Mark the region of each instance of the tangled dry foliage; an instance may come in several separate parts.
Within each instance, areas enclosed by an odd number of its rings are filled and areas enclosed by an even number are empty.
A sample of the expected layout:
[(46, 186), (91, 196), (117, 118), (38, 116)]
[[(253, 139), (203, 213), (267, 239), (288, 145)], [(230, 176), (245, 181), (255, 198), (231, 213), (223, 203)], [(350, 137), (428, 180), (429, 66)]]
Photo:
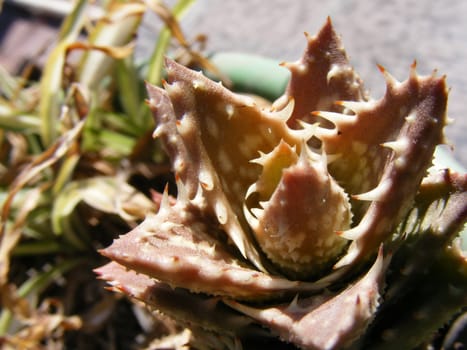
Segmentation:
[[(157, 142), (151, 136), (154, 124), (145, 100), (144, 81), (156, 83), (161, 81), (163, 55), (169, 52), (181, 63), (197, 62), (202, 67), (210, 64), (183, 37), (177, 20), (193, 1), (179, 1), (171, 11), (159, 1), (102, 1), (98, 3), (81, 0), (75, 2), (73, 10), (64, 20), (43, 66), (26, 65), (24, 70), (15, 75), (0, 67), (0, 163), (1, 202), (0, 287), (1, 292), (0, 341), (1, 349), (90, 349), (94, 348), (123, 349), (146, 346), (153, 337), (176, 333), (180, 328), (165, 317), (153, 318), (141, 305), (108, 291), (92, 270), (106, 261), (96, 251), (109, 245), (115, 237), (137, 225), (147, 213), (157, 210), (158, 193), (170, 178), (169, 165)], [(142, 24), (143, 16), (149, 12), (156, 12), (165, 26), (154, 42), (153, 54), (143, 62), (135, 57), (136, 35)], [(35, 80), (29, 73), (39, 69), (39, 78)]]
[[(446, 77), (417, 75), (414, 62), (407, 80), (400, 82), (379, 66), (387, 84), (386, 95), (376, 100), (369, 97), (349, 62), (329, 18), (316, 37), (307, 36), (307, 47), (300, 61), (282, 64), (291, 72), (286, 92), (273, 103), (228, 90), (229, 79), (185, 39), (177, 21), (192, 1), (179, 1), (171, 11), (159, 1), (109, 1), (99, 6), (80, 0), (64, 21), (38, 82), (1, 70), (0, 89), (2, 224), (0, 252), (0, 285), (1, 291), (0, 342), (5, 349), (109, 348), (186, 349), (288, 348), (319, 349), (403, 349), (439, 347), (453, 348), (462, 330), (462, 310), (467, 304), (467, 264), (459, 239), (467, 217), (467, 175), (432, 163), (435, 147), (443, 141), (447, 100)], [(147, 11), (155, 11), (166, 25), (160, 34), (151, 57), (141, 63), (134, 58), (135, 36)], [(224, 85), (186, 67), (190, 66), (224, 80)], [(171, 35), (177, 45), (169, 49)]]

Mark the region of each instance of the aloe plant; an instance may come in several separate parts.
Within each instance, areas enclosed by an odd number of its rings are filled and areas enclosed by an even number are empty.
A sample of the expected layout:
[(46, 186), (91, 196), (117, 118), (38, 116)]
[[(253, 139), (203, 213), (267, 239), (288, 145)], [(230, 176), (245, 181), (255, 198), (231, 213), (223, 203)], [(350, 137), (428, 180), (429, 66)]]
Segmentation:
[[(308, 37), (304, 57), (275, 74), (270, 62), (247, 55), (214, 54), (209, 60), (193, 49), (177, 21), (193, 0), (179, 0), (171, 11), (160, 1), (76, 1), (69, 10), (38, 81), (29, 79), (26, 72), (17, 78), (0, 67), (0, 178), (1, 220), (0, 243), (0, 343), (3, 348), (162, 348), (258, 348), (267, 345), (289, 348), (410, 348), (430, 342), (441, 325), (445, 348), (455, 340), (463, 317), (449, 326), (466, 304), (466, 262), (458, 240), (466, 219), (466, 171), (433, 160), (433, 150), (443, 139), (447, 95), (445, 77), (418, 75), (412, 65), (407, 81), (399, 82), (380, 67), (388, 86), (384, 98), (371, 100), (349, 62), (329, 19), (316, 37)], [(167, 25), (154, 43), (153, 53), (141, 68), (133, 52), (145, 12), (156, 12)], [(183, 66), (193, 63), (225, 86)], [(50, 7), (47, 3), (28, 2), (32, 6)], [(109, 260), (114, 260), (96, 270), (100, 279), (91, 271)], [(277, 99), (272, 105), (262, 98)], [(262, 96), (244, 96), (240, 91)]]
[(265, 107), (253, 98), (230, 91), (223, 85), (166, 58), (167, 81), (162, 88), (147, 84), (148, 102), (157, 125), (153, 135), (160, 139), (170, 159), (176, 183), (176, 197), (169, 196), (169, 187), (158, 199), (159, 212), (148, 213), (144, 222), (99, 252), (113, 261), (95, 270), (111, 287), (178, 321), (184, 330), (179, 336), (153, 344), (175, 344), (178, 340), (197, 348), (238, 348), (278, 342), (304, 349), (332, 349), (355, 348), (375, 349), (414, 348), (431, 339), (434, 333), (467, 304), (467, 263), (457, 240), (467, 218), (467, 175), (444, 168), (431, 168), (435, 147), (444, 142), (443, 131), (446, 121), (447, 90), (445, 77), (435, 75), (419, 76), (413, 63), (406, 81), (399, 81), (379, 66), (386, 81), (386, 94), (377, 101), (366, 95), (362, 82), (349, 63), (329, 18), (316, 37), (307, 36), (307, 47), (302, 58), (295, 63), (283, 63), (290, 70), (290, 79), (284, 94), (271, 105)]

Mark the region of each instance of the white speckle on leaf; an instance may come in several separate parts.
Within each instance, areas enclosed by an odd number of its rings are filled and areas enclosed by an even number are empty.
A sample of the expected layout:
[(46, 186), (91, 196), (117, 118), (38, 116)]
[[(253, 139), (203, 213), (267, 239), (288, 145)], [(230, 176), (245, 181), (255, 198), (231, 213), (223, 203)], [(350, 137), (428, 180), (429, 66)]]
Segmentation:
[(199, 173), (199, 180), (205, 190), (210, 191), (214, 188), (214, 181), (212, 175), (209, 170), (203, 169), (201, 169)]
[(209, 118), (206, 120), (206, 124), (207, 130), (210, 136), (211, 136), (214, 138), (218, 139), (220, 135), (219, 130), (219, 128), (215, 120), (211, 118)]
[(235, 111), (233, 105), (229, 104), (226, 104), (225, 106), (225, 110), (227, 114), (229, 120), (232, 116), (233, 116)]
[(215, 207), (214, 207), (217, 218), (220, 224), (226, 224), (228, 217), (228, 215), (226, 207), (222, 201), (218, 201), (215, 203)]
[(221, 149), (219, 149), (217, 155), (217, 156), (221, 170), (226, 173), (230, 173), (233, 169), (233, 165), (228, 155), (225, 150)]

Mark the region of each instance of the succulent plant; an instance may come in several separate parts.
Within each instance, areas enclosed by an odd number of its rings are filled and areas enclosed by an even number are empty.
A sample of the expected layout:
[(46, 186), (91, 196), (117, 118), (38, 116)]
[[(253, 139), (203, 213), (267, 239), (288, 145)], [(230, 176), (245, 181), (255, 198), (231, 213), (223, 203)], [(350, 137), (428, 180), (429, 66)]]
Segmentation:
[(162, 88), (148, 84), (149, 104), (157, 125), (154, 135), (160, 138), (170, 158), (177, 187), (176, 199), (167, 190), (160, 197), (158, 213), (149, 213), (141, 224), (101, 251), (111, 262), (95, 271), (114, 288), (175, 319), (192, 333), (188, 340), (196, 348), (236, 348), (259, 342), (284, 342), (285, 346), (309, 349), (372, 348), (415, 348), (429, 338), (467, 304), (467, 263), (457, 239), (467, 218), (467, 175), (431, 167), (436, 145), (444, 142), (443, 129), (446, 124), (447, 89), (445, 77), (417, 75), (415, 62), (406, 81), (399, 82), (383, 68), (379, 67), (386, 81), (386, 94), (376, 101), (368, 97), (360, 79), (349, 63), (339, 38), (328, 20), (315, 38), (307, 35), (307, 48), (298, 62), (282, 64), (290, 70), (290, 80), (284, 95), (266, 108), (252, 97), (232, 92), (220, 84), (171, 60), (166, 59), (167, 81)]

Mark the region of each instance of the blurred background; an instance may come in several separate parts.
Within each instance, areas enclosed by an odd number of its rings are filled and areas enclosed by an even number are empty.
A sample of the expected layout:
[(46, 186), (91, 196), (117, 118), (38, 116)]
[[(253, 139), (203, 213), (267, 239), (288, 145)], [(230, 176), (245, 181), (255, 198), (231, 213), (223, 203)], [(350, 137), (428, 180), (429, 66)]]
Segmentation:
[[(197, 0), (191, 9), (182, 20), (182, 27), (187, 37), (193, 39), (199, 34), (207, 35), (206, 48), (208, 52), (227, 51), (240, 51), (267, 56), (281, 61), (298, 59), (305, 47), (304, 31), (314, 35), (329, 15), (341, 37), (351, 62), (359, 73), (373, 98), (382, 97), (385, 84), (375, 64), (381, 64), (399, 80), (406, 80), (410, 64), (416, 59), (419, 74), (429, 74), (436, 68), (441, 75), (447, 75), (447, 81), (450, 88), (448, 115), (456, 121), (446, 129), (447, 138), (455, 148), (454, 157), (467, 167), (467, 121), (465, 102), (467, 98), (467, 22), (465, 18), (467, 11), (467, 1), (457, 0), (445, 1), (433, 0), (417, 1), (413, 0), (371, 1), (345, 0), (271, 0), (267, 1), (257, 0), (240, 1), (234, 0)], [(13, 16), (7, 14), (0, 14), (0, 63), (10, 69), (16, 69), (23, 58), (43, 46), (43, 43), (53, 39), (53, 24), (60, 20), (58, 15), (44, 17), (36, 12), (25, 19), (12, 21)], [(140, 34), (148, 44), (147, 49), (151, 49), (162, 22), (154, 15), (148, 14)], [(142, 58), (148, 54), (143, 45), (137, 49)], [(7, 11), (18, 11), (9, 7)], [(67, 0), (54, 0), (63, 3)]]

